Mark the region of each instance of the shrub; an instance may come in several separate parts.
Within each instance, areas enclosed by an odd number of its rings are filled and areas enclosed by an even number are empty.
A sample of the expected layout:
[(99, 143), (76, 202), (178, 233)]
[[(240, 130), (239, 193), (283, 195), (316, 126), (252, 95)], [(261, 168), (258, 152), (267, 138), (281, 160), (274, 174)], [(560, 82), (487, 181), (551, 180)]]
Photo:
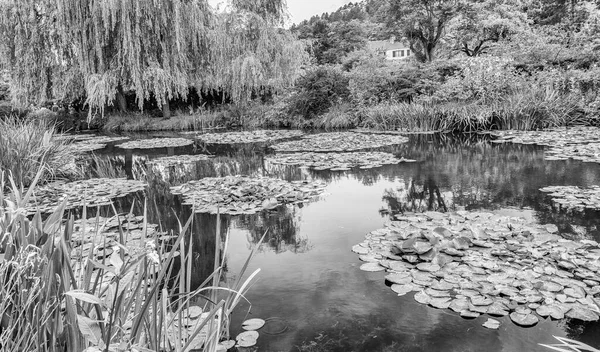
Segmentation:
[(297, 80), (295, 90), (289, 100), (288, 110), (291, 115), (301, 115), (308, 119), (312, 118), (328, 111), (330, 107), (346, 100), (350, 93), (348, 87), (348, 80), (340, 70), (334, 67), (322, 66), (307, 71), (306, 73)]
[(76, 151), (69, 147), (69, 142), (63, 139), (55, 139), (54, 126), (45, 120), (27, 118), (23, 119), (13, 116), (0, 121), (0, 169), (12, 174), (13, 179), (19, 184), (29, 185), (39, 170), (43, 170), (41, 177), (42, 182), (55, 177), (76, 177), (82, 174), (75, 165)]

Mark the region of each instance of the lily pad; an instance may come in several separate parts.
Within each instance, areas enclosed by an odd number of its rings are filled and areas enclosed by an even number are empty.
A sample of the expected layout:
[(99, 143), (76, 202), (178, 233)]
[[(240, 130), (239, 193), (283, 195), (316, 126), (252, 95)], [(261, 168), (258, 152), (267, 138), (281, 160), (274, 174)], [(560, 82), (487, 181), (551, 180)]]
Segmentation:
[(245, 331), (236, 336), (236, 342), (237, 342), (236, 346), (243, 347), (251, 347), (255, 345), (259, 336), (259, 333), (255, 331)]
[(243, 322), (241, 327), (245, 330), (249, 331), (253, 331), (257, 330), (261, 328), (265, 325), (265, 321), (262, 319), (256, 318), (252, 318), (254, 319), (249, 319)]
[(564, 313), (558, 306), (554, 305), (542, 305), (536, 309), (536, 313), (541, 316), (546, 317), (546, 316), (550, 316), (554, 319), (563, 319), (564, 317)]
[(201, 154), (197, 154), (195, 155), (182, 155), (163, 157), (151, 160), (149, 163), (150, 165), (164, 167), (169, 167), (182, 164), (186, 164), (209, 160), (213, 156)]
[(523, 314), (515, 312), (514, 312), (510, 314), (511, 321), (512, 320), (515, 324), (526, 327), (533, 326), (537, 324), (539, 320), (534, 314)]
[(366, 271), (369, 272), (376, 272), (385, 270), (386, 269), (377, 263), (365, 263), (360, 266), (360, 270)]
[(574, 306), (567, 312), (566, 312), (565, 316), (569, 318), (576, 319), (584, 321), (598, 321), (599, 319), (599, 315), (595, 312), (591, 310), (581, 306)]
[(488, 320), (482, 324), (483, 327), (487, 327), (486, 328), (495, 330), (499, 328), (500, 327), (500, 323), (499, 321), (494, 319), (488, 318)]

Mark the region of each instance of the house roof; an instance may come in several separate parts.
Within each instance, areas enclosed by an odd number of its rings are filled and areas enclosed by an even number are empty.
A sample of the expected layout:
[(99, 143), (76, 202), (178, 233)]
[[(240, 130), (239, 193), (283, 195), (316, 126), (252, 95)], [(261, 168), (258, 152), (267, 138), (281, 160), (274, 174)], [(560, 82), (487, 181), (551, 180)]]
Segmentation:
[(368, 41), (367, 44), (367, 48), (371, 50), (378, 51), (384, 51), (402, 49), (409, 48), (408, 44), (400, 41), (392, 42), (388, 40), (380, 40), (378, 41)]

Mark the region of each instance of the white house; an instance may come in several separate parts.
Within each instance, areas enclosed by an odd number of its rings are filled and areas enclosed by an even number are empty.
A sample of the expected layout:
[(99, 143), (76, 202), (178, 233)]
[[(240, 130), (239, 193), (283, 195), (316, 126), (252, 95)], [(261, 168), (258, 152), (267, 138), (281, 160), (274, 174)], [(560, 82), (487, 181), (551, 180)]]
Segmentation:
[(388, 60), (401, 60), (409, 58), (412, 54), (412, 53), (408, 44), (402, 41), (396, 41), (393, 39), (388, 40), (374, 41), (367, 41), (367, 49), (380, 53), (385, 54), (385, 58)]

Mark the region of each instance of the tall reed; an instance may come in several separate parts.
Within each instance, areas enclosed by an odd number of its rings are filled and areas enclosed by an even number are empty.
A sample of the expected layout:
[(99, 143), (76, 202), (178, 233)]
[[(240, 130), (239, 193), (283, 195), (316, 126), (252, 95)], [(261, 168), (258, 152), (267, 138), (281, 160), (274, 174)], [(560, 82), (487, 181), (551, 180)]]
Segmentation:
[(45, 120), (12, 116), (5, 119), (0, 119), (0, 169), (8, 172), (18, 184), (30, 185), (38, 170), (42, 169), (41, 181), (54, 177), (66, 176), (70, 177), (79, 175), (81, 171), (77, 168), (74, 162), (76, 155), (76, 151), (69, 147), (69, 142), (64, 139), (56, 139), (53, 125)]
[[(191, 288), (191, 262), (193, 255), (191, 245), (185, 238), (191, 238), (193, 215), (183, 224), (179, 225), (179, 232), (168, 242), (148, 237), (148, 224), (144, 221), (141, 239), (129, 239), (130, 233), (119, 230), (119, 241), (110, 244), (113, 253), (100, 259), (94, 255), (96, 248), (106, 248), (107, 243), (101, 231), (103, 225), (98, 217), (82, 222), (82, 233), (86, 233), (86, 228), (92, 229), (91, 236), (82, 236), (74, 230), (73, 216), (64, 221), (64, 203), (43, 221), (39, 213), (31, 219), (27, 218), (23, 208), (42, 174), (40, 169), (27, 192), (22, 192), (11, 179), (11, 186), (6, 186), (0, 177), (0, 232), (5, 234), (1, 243), (5, 258), (0, 263), (0, 345), (3, 351), (107, 351), (189, 351), (195, 348), (216, 352), (219, 340), (229, 337), (229, 317), (236, 305), (243, 299), (250, 283), (261, 269), (256, 270), (245, 280), (241, 280), (255, 251), (248, 258), (234, 285), (230, 287), (220, 287), (219, 279), (223, 273), (224, 257), (217, 255), (214, 262), (215, 271), (196, 290)], [(75, 235), (84, 245), (74, 249), (72, 245)], [(227, 239), (224, 246), (217, 240), (217, 253), (226, 250)], [(208, 297), (200, 307), (196, 302), (199, 297)], [(177, 263), (184, 269), (177, 272), (172, 271)], [(11, 194), (2, 193), (4, 188), (11, 188)], [(89, 247), (87, 254), (82, 250), (85, 245)], [(81, 253), (79, 259), (71, 255)], [(85, 206), (82, 219), (86, 219)]]

